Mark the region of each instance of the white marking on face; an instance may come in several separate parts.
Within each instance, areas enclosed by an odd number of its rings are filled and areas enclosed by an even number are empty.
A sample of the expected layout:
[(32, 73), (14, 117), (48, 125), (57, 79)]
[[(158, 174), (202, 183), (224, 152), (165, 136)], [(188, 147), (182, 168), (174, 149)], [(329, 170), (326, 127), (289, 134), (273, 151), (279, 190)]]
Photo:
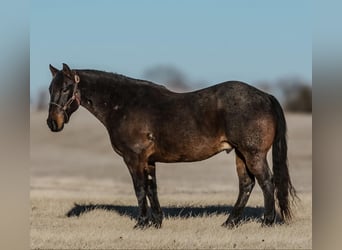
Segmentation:
[(148, 180), (152, 180), (153, 179), (151, 175), (149, 173), (148, 175)]

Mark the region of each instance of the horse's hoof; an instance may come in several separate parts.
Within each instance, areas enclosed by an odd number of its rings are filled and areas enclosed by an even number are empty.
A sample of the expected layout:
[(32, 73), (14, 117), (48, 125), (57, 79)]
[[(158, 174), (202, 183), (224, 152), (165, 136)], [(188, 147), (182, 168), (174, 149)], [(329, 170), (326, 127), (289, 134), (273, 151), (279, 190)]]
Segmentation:
[(152, 222), (151, 225), (152, 226), (156, 228), (157, 229), (161, 228), (162, 224), (161, 222)]
[(151, 226), (152, 226), (156, 228), (161, 228), (163, 217), (162, 215), (152, 215), (151, 222)]
[(267, 228), (274, 226), (274, 224), (264, 223), (264, 221), (261, 225), (262, 227)]
[(139, 223), (135, 224), (136, 225), (132, 228), (135, 229), (145, 229), (149, 227), (149, 224), (144, 224)]
[(136, 229), (144, 229), (149, 227), (150, 226), (149, 221), (148, 219), (140, 219), (133, 228)]
[(232, 221), (227, 221), (220, 226), (225, 227), (229, 229), (234, 229), (238, 227), (239, 225), (239, 223), (236, 223)]
[(265, 227), (271, 227), (275, 225), (275, 220), (263, 220), (262, 225), (260, 226)]

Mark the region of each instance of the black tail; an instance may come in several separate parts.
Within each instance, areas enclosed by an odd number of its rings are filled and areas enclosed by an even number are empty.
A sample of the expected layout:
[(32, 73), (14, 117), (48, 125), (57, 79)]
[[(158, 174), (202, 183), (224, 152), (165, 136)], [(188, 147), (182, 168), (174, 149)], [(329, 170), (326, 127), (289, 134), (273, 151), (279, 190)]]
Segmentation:
[(278, 203), (280, 210), (280, 214), (283, 220), (290, 220), (292, 217), (291, 204), (297, 196), (296, 191), (292, 185), (289, 173), (287, 155), (287, 144), (286, 133), (287, 129), (285, 117), (281, 106), (275, 97), (271, 96), (270, 97), (275, 114), (277, 122), (276, 129), (276, 134), (275, 139), (273, 143), (272, 149), (273, 167), (273, 175), (275, 187), (275, 193)]

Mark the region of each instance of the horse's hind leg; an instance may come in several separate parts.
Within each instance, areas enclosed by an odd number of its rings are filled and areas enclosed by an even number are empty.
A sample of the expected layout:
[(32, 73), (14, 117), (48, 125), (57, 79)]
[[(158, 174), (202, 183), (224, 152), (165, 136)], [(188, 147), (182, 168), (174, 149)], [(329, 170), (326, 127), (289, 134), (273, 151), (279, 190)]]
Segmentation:
[(239, 180), (239, 194), (236, 202), (233, 209), (230, 214), (227, 220), (222, 226), (226, 226), (230, 228), (237, 226), (241, 219), (242, 213), (243, 211), (255, 184), (255, 180), (254, 176), (250, 173), (246, 166), (244, 158), (241, 153), (237, 150), (235, 150), (236, 156), (236, 162), (237, 172)]
[(271, 225), (275, 222), (276, 216), (275, 207), (274, 190), (275, 190), (272, 173), (268, 165), (266, 157), (266, 153), (261, 153), (253, 154), (247, 153), (245, 155), (247, 166), (250, 171), (256, 178), (262, 190), (264, 198), (264, 205), (265, 209), (264, 216), (263, 225)]
[(147, 180), (147, 190), (146, 188), (147, 195), (149, 199), (151, 208), (151, 219), (152, 223), (155, 227), (160, 228), (162, 223), (163, 216), (161, 208), (159, 202), (157, 193), (156, 172), (155, 165), (154, 163), (150, 163), (149, 162), (148, 167), (145, 171), (146, 176)]

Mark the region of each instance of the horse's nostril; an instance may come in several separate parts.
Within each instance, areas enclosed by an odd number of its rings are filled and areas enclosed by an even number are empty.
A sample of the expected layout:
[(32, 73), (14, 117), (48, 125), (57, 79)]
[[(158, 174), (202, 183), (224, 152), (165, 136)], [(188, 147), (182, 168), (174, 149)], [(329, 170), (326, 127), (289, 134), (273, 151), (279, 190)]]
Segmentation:
[(52, 131), (56, 131), (58, 127), (57, 124), (57, 122), (55, 120), (51, 119), (47, 119), (47, 124)]
[(52, 129), (52, 125), (51, 122), (52, 120), (51, 119), (47, 119), (46, 121), (49, 128)]
[(56, 131), (58, 127), (57, 124), (58, 123), (54, 120), (51, 121), (52, 129), (54, 131)]

